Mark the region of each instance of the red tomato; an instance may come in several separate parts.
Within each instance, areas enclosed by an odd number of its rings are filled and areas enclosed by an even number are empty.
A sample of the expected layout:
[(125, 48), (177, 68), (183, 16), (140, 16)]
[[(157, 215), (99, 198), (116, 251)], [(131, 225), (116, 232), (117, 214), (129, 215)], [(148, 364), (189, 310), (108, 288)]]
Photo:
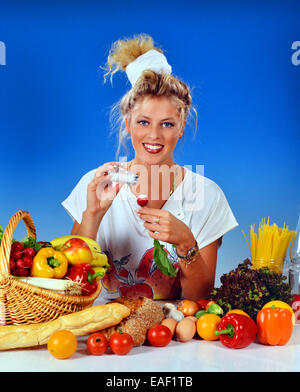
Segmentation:
[(172, 333), (170, 329), (167, 326), (163, 325), (155, 325), (148, 330), (147, 334), (147, 338), (150, 344), (153, 346), (159, 347), (163, 347), (169, 344), (172, 338)]
[(206, 310), (206, 306), (210, 300), (198, 300), (196, 301), (199, 306), (199, 310)]
[(108, 341), (106, 337), (103, 333), (94, 333), (89, 336), (89, 337), (87, 341), (87, 348), (90, 354), (95, 355), (101, 355), (105, 353), (108, 347)]
[(112, 334), (109, 340), (109, 345), (113, 353), (120, 355), (126, 355), (132, 348), (134, 344), (131, 335), (127, 333), (124, 333), (120, 330)]

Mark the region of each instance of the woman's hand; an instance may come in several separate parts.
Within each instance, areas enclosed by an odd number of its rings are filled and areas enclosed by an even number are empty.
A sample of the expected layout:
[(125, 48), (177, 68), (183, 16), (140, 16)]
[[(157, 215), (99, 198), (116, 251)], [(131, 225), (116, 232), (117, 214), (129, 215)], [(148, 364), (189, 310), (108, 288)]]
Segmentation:
[[(217, 257), (218, 242), (217, 240), (212, 243), (200, 249), (196, 259), (186, 269), (186, 265), (179, 260), (180, 267), (180, 284), (185, 297), (195, 300), (202, 298), (208, 298), (214, 286), (215, 273)], [(176, 248), (179, 255), (185, 255), (195, 244), (195, 239), (189, 227), (168, 211), (144, 207), (137, 210), (138, 214), (145, 221), (144, 225), (149, 231), (150, 237), (169, 243), (176, 245)], [(155, 223), (158, 217), (159, 217), (159, 223)]]
[(177, 251), (181, 256), (187, 253), (187, 251), (195, 245), (195, 239), (190, 229), (187, 225), (177, 218), (169, 211), (165, 210), (144, 207), (136, 211), (138, 214), (145, 222), (144, 223), (145, 228), (148, 229), (150, 237), (154, 239), (160, 240), (171, 244), (176, 245)]
[(87, 192), (87, 207), (86, 211), (94, 215), (98, 214), (103, 216), (109, 208), (120, 189), (123, 185), (123, 183), (119, 183), (114, 187), (112, 186), (111, 177), (108, 173), (109, 170), (112, 170), (114, 165), (120, 166), (121, 162), (107, 162), (101, 166), (97, 169), (93, 179), (88, 185)]

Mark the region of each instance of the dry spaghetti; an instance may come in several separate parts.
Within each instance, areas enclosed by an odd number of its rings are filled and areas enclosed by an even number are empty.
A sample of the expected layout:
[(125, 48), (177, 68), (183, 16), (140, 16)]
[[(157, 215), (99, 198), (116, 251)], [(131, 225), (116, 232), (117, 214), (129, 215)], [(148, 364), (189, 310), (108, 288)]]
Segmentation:
[(283, 265), (289, 245), (292, 244), (296, 236), (296, 232), (291, 230), (284, 224), (283, 228), (279, 228), (277, 224), (269, 225), (269, 217), (267, 223), (264, 218), (260, 223), (258, 229), (258, 235), (255, 231), (255, 225), (251, 225), (250, 230), (250, 243), (249, 243), (243, 230), (242, 231), (248, 244), (251, 255), (253, 269), (258, 269), (264, 267), (269, 267), (271, 271), (281, 273)]

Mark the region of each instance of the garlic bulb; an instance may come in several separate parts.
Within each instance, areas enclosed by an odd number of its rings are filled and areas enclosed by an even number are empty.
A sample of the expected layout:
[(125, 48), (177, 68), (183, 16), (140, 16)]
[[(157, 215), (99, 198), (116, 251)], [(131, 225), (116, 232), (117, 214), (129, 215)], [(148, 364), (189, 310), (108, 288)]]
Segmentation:
[(165, 318), (172, 318), (177, 321), (181, 321), (184, 317), (183, 313), (180, 311), (178, 311), (175, 305), (171, 303), (165, 303), (162, 309), (165, 316)]

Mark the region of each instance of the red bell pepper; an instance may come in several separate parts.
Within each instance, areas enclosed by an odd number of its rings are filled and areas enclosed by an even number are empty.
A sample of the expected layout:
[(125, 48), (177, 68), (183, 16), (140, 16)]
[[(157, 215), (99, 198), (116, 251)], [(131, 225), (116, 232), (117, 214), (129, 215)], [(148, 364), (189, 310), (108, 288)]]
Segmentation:
[(224, 346), (231, 348), (237, 349), (246, 347), (250, 344), (255, 341), (257, 333), (257, 328), (256, 323), (249, 317), (244, 315), (232, 313), (226, 315), (222, 318), (220, 323), (215, 333), (215, 334), (219, 336), (219, 339)]
[(98, 276), (102, 275), (102, 272), (95, 273), (95, 272), (89, 263), (81, 263), (73, 266), (69, 268), (65, 278), (80, 283), (82, 295), (88, 296), (94, 293), (97, 289), (98, 285), (96, 279)]

